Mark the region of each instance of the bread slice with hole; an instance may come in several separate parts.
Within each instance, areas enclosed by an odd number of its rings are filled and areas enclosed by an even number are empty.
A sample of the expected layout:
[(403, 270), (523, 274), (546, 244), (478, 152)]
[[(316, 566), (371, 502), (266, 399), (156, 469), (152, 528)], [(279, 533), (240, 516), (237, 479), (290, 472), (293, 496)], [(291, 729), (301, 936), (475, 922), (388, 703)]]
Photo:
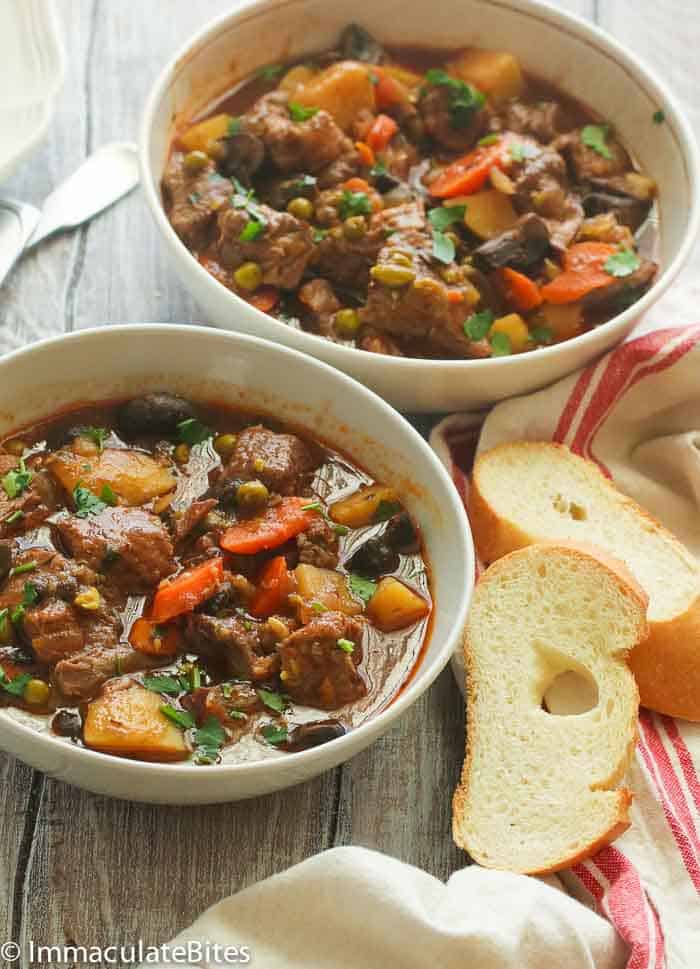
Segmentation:
[[(638, 717), (638, 691), (626, 660), (629, 652), (647, 634), (645, 594), (621, 564), (603, 560), (583, 547), (541, 544), (510, 553), (489, 568), (478, 582), (467, 622), (465, 650), (467, 673), (467, 751), (461, 781), (453, 800), (453, 839), (483, 866), (533, 874), (557, 871), (589, 856), (621, 834), (629, 826), (630, 791), (617, 788), (633, 755)], [(544, 702), (560, 681), (574, 677), (584, 680), (592, 697), (590, 709), (570, 715), (550, 713)]]
[(596, 546), (625, 563), (648, 596), (649, 637), (632, 654), (631, 666), (637, 680), (642, 705), (662, 713), (700, 722), (700, 568), (687, 549), (667, 530), (631, 499), (622, 495), (592, 462), (586, 461), (562, 445), (539, 442), (518, 442), (501, 445), (481, 455), (475, 464), (469, 498), (469, 513), (478, 554), (486, 564), (512, 551), (541, 541), (581, 541)]

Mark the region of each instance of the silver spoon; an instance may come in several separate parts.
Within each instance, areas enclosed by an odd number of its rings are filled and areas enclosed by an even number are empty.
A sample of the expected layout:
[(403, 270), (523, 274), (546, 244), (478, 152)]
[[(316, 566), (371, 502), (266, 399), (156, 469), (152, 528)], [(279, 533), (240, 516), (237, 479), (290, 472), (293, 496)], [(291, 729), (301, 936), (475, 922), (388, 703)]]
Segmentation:
[(14, 199), (0, 198), (0, 285), (22, 253), (54, 233), (79, 226), (124, 196), (138, 184), (139, 176), (136, 146), (130, 143), (111, 143), (101, 148), (87, 158), (76, 171), (47, 197), (42, 210)]

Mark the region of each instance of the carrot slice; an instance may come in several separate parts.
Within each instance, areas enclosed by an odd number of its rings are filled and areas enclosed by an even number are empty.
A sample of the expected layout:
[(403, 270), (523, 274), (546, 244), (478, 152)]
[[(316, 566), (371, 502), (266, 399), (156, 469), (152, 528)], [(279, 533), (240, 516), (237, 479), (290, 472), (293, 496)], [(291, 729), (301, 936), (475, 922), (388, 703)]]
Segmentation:
[(266, 285), (261, 287), (247, 299), (249, 302), (258, 309), (264, 312), (269, 312), (277, 303), (279, 299), (279, 290), (275, 287)]
[(375, 102), (378, 108), (382, 110), (400, 105), (408, 104), (410, 101), (410, 95), (406, 86), (396, 79), (385, 73), (376, 67), (373, 69), (376, 74), (378, 79), (374, 89), (375, 97)]
[(358, 177), (353, 177), (342, 183), (342, 188), (354, 192), (362, 192), (367, 193), (371, 191), (371, 187), (365, 179)]
[(367, 167), (372, 167), (375, 163), (376, 160), (374, 152), (368, 144), (362, 141), (357, 141), (355, 145), (363, 165)]
[(614, 283), (614, 277), (605, 271), (603, 267), (612, 254), (619, 250), (614, 246), (596, 242), (583, 242), (571, 246), (564, 255), (563, 260), (564, 271), (540, 289), (540, 293), (544, 301), (555, 304), (562, 304), (574, 302), (582, 298), (592, 291)]
[(250, 554), (278, 547), (290, 539), (308, 528), (316, 516), (316, 512), (309, 508), (310, 500), (298, 497), (281, 498), (278, 504), (268, 507), (262, 516), (238, 522), (226, 531), (220, 541), (221, 548), (236, 554)]
[(223, 560), (219, 557), (209, 559), (202, 564), (187, 570), (171, 580), (163, 580), (156, 591), (150, 617), (155, 622), (163, 622), (192, 610), (211, 596), (223, 580)]
[(384, 150), (398, 130), (398, 124), (394, 119), (385, 114), (379, 114), (372, 125), (367, 136), (367, 143), (373, 151), (379, 152)]
[(536, 283), (527, 276), (509, 267), (499, 269), (498, 274), (504, 287), (506, 299), (516, 309), (522, 312), (526, 312), (535, 308), (541, 304), (543, 300), (539, 288)]
[(181, 641), (178, 629), (173, 625), (163, 628), (159, 626), (157, 622), (144, 618), (140, 618), (134, 623), (129, 634), (129, 641), (133, 648), (147, 655), (161, 656), (174, 656), (181, 650)]
[(281, 555), (270, 560), (264, 567), (258, 580), (255, 593), (249, 605), (250, 614), (259, 618), (266, 618), (278, 610), (283, 604), (285, 599), (294, 589), (294, 582), (288, 569), (285, 557)]
[(473, 194), (483, 187), (493, 167), (505, 168), (510, 161), (503, 143), (477, 148), (448, 166), (429, 186), (430, 194), (437, 198), (449, 198), (461, 195)]

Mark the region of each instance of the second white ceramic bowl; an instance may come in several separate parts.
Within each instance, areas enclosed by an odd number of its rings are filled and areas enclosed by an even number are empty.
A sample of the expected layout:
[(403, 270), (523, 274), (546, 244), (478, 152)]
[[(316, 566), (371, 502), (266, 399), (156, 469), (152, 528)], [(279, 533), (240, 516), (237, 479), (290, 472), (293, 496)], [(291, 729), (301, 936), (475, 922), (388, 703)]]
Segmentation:
[(397, 488), (404, 503), (421, 527), (431, 574), (434, 609), (430, 639), (416, 671), (401, 693), (386, 709), (346, 735), (315, 749), (257, 762), (200, 767), (189, 764), (151, 764), (97, 753), (57, 738), (48, 731), (46, 720), (8, 708), (0, 710), (0, 747), (52, 776), (99, 793), (136, 800), (180, 804), (206, 803), (251, 797), (304, 781), (354, 755), (380, 736), (432, 683), (460, 643), (474, 579), (474, 555), (469, 527), (462, 503), (443, 466), (419, 434), (381, 399), (348, 377), (304, 355), (248, 337), (195, 327), (164, 325), (131, 325), (83, 331), (38, 343), (0, 359), (0, 436), (80, 403), (122, 398), (157, 389), (169, 390), (197, 400), (226, 403), (296, 425), (348, 454), (378, 479)]
[[(694, 136), (667, 89), (651, 71), (600, 30), (571, 15), (533, 0), (444, 0), (429, 7), (414, 0), (334, 0), (246, 0), (232, 12), (208, 24), (167, 65), (156, 82), (145, 109), (140, 142), (143, 183), (147, 201), (178, 275), (213, 322), (224, 328), (255, 334), (313, 355), (353, 375), (402, 410), (437, 412), (479, 407), (541, 387), (578, 368), (620, 341), (670, 284), (687, 255), (698, 230), (700, 170)], [(608, 119), (643, 167), (658, 183), (661, 219), (661, 270), (652, 288), (638, 302), (606, 324), (570, 341), (523, 355), (482, 360), (425, 360), (382, 356), (334, 344), (315, 335), (293, 329), (250, 306), (209, 275), (174, 234), (161, 204), (160, 180), (174, 128), (232, 85), (262, 65), (294, 59), (334, 46), (342, 28), (352, 20), (361, 24), (386, 44), (450, 48), (471, 45), (508, 50), (516, 54), (525, 68), (559, 87)], [(666, 122), (655, 125), (653, 115), (662, 108)]]

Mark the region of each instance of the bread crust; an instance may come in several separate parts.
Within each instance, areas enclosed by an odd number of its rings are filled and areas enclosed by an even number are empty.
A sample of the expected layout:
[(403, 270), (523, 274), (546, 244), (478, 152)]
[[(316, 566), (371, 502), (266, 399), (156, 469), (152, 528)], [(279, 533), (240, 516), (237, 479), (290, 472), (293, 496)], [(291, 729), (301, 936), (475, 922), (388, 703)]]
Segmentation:
[[(469, 814), (470, 786), (474, 753), (478, 740), (479, 723), (473, 718), (479, 687), (479, 673), (473, 661), (467, 624), (463, 644), (466, 675), (467, 716), (466, 752), (460, 782), (453, 795), (452, 829), (454, 842), (483, 867), (503, 868), (479, 850), (478, 844), (472, 842), (462, 827), (462, 819)], [(633, 599), (642, 617), (639, 625), (637, 645), (623, 657), (627, 662), (639, 647), (639, 643), (648, 633), (648, 624), (645, 618), (648, 596), (624, 564), (597, 548), (574, 542), (549, 542), (536, 544), (554, 551), (568, 551), (573, 558), (593, 558), (608, 571), (623, 596)], [(619, 836), (630, 827), (629, 809), (633, 799), (632, 792), (626, 788), (616, 790), (617, 803), (613, 821), (600, 836), (577, 852), (558, 858), (550, 863), (533, 868), (515, 864), (507, 869), (522, 874), (544, 875), (565, 869), (592, 856)], [(628, 740), (624, 753), (607, 778), (594, 785), (591, 789), (612, 791), (625, 775), (634, 755), (638, 732), (638, 719), (635, 710), (627, 726)], [(479, 581), (497, 581), (500, 573), (508, 569), (508, 561), (516, 551), (503, 555), (482, 575)]]
[[(657, 712), (700, 723), (700, 593), (685, 612), (665, 622), (650, 621), (648, 638), (636, 647), (629, 663), (638, 683), (641, 705)], [(687, 549), (660, 523), (643, 508), (615, 488), (593, 463), (572, 453), (565, 445), (541, 442), (513, 442), (499, 445), (479, 457), (475, 463), (469, 492), (467, 507), (477, 554), (486, 565), (516, 550), (539, 543), (535, 537), (518, 528), (513, 522), (500, 518), (480, 488), (479, 467), (483, 459), (517, 448), (523, 450), (556, 449), (565, 453), (570, 460), (584, 462), (592, 473), (600, 476), (601, 487), (614, 493), (615, 500), (631, 509), (648, 523), (663, 537), (689, 555)], [(607, 554), (597, 548), (594, 553), (602, 559)]]

